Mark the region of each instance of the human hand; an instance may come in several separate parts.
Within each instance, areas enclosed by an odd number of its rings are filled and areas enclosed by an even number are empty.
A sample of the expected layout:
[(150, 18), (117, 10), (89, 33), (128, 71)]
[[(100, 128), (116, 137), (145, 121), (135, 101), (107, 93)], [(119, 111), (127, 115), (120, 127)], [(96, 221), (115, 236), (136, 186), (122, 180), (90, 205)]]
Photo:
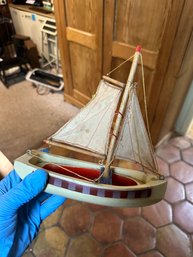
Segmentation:
[(2, 178), (9, 174), (9, 172), (13, 170), (13, 166), (12, 164), (2, 152), (0, 150), (0, 181), (1, 179)]
[(27, 176), (22, 180), (17, 174), (15, 170), (14, 170), (2, 180), (0, 182), (0, 253), (1, 257), (21, 257), (25, 250), (38, 233), (41, 222), (58, 208), (65, 201), (64, 197), (53, 195), (43, 192), (46, 185), (48, 174), (43, 170), (37, 170)]

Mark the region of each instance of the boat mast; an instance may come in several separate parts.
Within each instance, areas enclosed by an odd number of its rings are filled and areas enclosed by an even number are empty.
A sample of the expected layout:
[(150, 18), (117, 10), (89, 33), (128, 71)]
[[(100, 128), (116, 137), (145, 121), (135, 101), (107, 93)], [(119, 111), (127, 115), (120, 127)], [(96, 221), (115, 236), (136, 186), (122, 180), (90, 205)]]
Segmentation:
[(133, 82), (135, 73), (137, 68), (138, 62), (140, 55), (141, 50), (141, 46), (137, 46), (136, 49), (136, 50), (132, 64), (129, 75), (127, 81), (124, 91), (118, 114), (115, 124), (113, 132), (113, 135), (110, 142), (109, 149), (106, 160), (105, 169), (103, 173), (103, 177), (108, 179), (110, 170), (109, 170), (112, 159), (114, 152), (116, 140), (118, 135), (121, 123), (123, 116), (128, 100), (129, 96), (129, 92)]

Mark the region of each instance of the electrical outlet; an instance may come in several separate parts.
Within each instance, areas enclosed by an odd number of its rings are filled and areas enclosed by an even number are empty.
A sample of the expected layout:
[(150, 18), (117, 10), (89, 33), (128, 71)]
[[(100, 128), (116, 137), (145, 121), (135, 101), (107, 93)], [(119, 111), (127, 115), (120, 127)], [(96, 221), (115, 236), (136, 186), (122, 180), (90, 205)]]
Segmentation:
[(0, 5), (6, 5), (7, 3), (7, 1), (5, 0), (0, 0)]

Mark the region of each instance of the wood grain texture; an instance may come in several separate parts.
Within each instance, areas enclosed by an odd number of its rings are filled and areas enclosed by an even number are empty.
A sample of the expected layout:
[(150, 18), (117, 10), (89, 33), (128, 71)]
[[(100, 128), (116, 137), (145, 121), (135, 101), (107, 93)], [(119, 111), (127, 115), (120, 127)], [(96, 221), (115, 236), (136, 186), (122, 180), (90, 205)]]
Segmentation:
[(103, 30), (103, 65), (102, 70), (103, 74), (107, 74), (111, 69), (112, 55), (112, 46), (114, 25), (114, 21), (115, 3), (117, 1), (113, 0), (108, 0), (104, 1), (104, 11)]
[[(66, 26), (69, 27), (84, 31), (90, 33), (96, 33), (97, 12), (98, 3), (96, 3), (92, 0), (81, 1), (79, 0), (65, 0), (65, 6), (67, 23)], [(97, 2), (102, 2), (100, 1), (95, 1)]]
[(114, 40), (132, 45), (136, 45), (140, 44), (143, 48), (148, 49), (152, 51), (158, 51), (160, 48), (165, 26), (166, 26), (168, 14), (170, 9), (171, 1), (165, 0), (148, 0), (144, 1), (122, 0), (117, 0), (116, 3), (115, 21), (114, 36)]
[[(119, 58), (126, 59), (131, 55), (135, 45), (140, 44), (145, 51), (143, 53), (144, 64), (146, 68), (145, 71), (146, 76), (145, 76), (147, 96), (147, 101), (149, 113), (149, 118), (151, 126), (151, 131), (154, 144), (158, 140), (158, 136), (161, 130), (161, 121), (163, 121), (165, 114), (162, 110), (163, 103), (159, 101), (161, 93), (164, 97), (165, 103), (170, 100), (171, 96), (168, 95), (165, 87), (165, 92), (162, 90), (164, 81), (164, 77), (166, 73), (176, 32), (177, 30), (183, 8), (184, 2), (179, 0), (173, 1), (155, 1), (149, 0), (147, 1), (116, 1), (114, 13), (114, 21), (113, 38), (111, 43), (112, 47), (112, 55), (111, 60), (114, 68), (116, 61), (112, 59)], [(121, 67), (120, 71), (116, 71), (114, 75), (116, 79), (123, 81), (122, 78), (126, 78), (126, 73), (128, 74), (129, 70), (125, 69), (130, 65), (125, 65), (125, 68)], [(141, 106), (143, 106), (142, 102), (143, 94), (142, 90), (139, 87), (139, 97)], [(136, 75), (137, 82), (140, 84), (141, 76), (138, 71)], [(158, 124), (155, 120), (156, 116), (159, 121)], [(160, 110), (157, 114), (156, 111)]]
[[(107, 73), (133, 54), (136, 45), (141, 44), (144, 63), (147, 101), (150, 125), (154, 144), (158, 140), (160, 132), (165, 121), (165, 114), (169, 109), (171, 99), (175, 99), (175, 94), (179, 96), (175, 89), (176, 77), (182, 64), (188, 42), (190, 40), (192, 24), (192, 4), (191, 0), (150, 0), (143, 1), (123, 0), (111, 0), (101, 1), (87, 0), (83, 1), (75, 0), (64, 0), (59, 4), (59, 0), (55, 1), (58, 31), (63, 69), (65, 84), (65, 99), (79, 106), (85, 104), (95, 92), (99, 81), (103, 74)], [(112, 78), (125, 83), (130, 70), (131, 63), (130, 61), (111, 74)], [(138, 89), (140, 104), (144, 113), (141, 68), (140, 64), (134, 79), (138, 82)], [(176, 106), (171, 114), (170, 119), (175, 113), (179, 107)]]
[(71, 95), (73, 91), (72, 76), (70, 65), (70, 57), (69, 52), (67, 39), (65, 30), (66, 26), (66, 20), (65, 5), (65, 1), (63, 0), (54, 0), (54, 5), (55, 15), (57, 30), (58, 40), (60, 53), (62, 69), (65, 87), (65, 91), (66, 93)]
[(70, 41), (77, 43), (92, 49), (96, 49), (96, 42), (95, 35), (90, 33), (86, 32), (76, 29), (69, 27), (67, 27), (66, 30), (67, 40)]
[(79, 108), (80, 108), (84, 107), (84, 103), (81, 101), (80, 101), (74, 97), (74, 93), (73, 95), (71, 95), (64, 93), (64, 100), (72, 104), (73, 105), (74, 105)]
[[(156, 111), (156, 117), (153, 119), (157, 122), (152, 125), (152, 129), (155, 124), (159, 124), (161, 130), (159, 136), (159, 140), (163, 137), (169, 132), (173, 130), (174, 128), (175, 121), (181, 108), (187, 92), (192, 81), (193, 75), (193, 17), (193, 7), (192, 2), (193, 1), (189, 0), (185, 2), (183, 10), (177, 32), (173, 44), (171, 57), (169, 63), (163, 85), (164, 87), (160, 94), (160, 98), (159, 99), (160, 103)], [(160, 119), (159, 119), (161, 111), (167, 114)], [(163, 106), (160, 104), (163, 103)]]
[(103, 79), (108, 82), (121, 88), (124, 88), (125, 87), (125, 83), (123, 83), (119, 81), (113, 79), (109, 77), (104, 75), (105, 76), (102, 76)]
[[(123, 59), (131, 57), (135, 51), (136, 47), (128, 44), (116, 41), (115, 40), (112, 44), (112, 55), (115, 57), (121, 58)], [(141, 52), (143, 56), (143, 65), (153, 70), (155, 69), (157, 61), (158, 55), (158, 50), (157, 52), (142, 48), (142, 50)]]
[[(155, 110), (150, 115), (150, 126), (152, 134), (152, 139), (155, 144), (158, 139), (164, 117), (165, 117), (165, 113), (167, 109), (167, 104), (170, 100), (171, 96), (167, 93), (173, 88), (173, 84), (165, 84), (164, 79), (166, 75), (169, 63), (170, 63), (170, 57), (172, 53), (174, 42), (175, 44), (175, 36), (177, 32), (178, 27), (184, 4), (184, 1), (177, 0), (175, 1), (171, 1), (171, 6), (167, 20), (167, 23), (164, 32), (162, 40), (162, 46), (159, 52), (157, 67), (155, 71), (153, 85), (154, 85), (151, 90), (149, 105), (150, 110)], [(164, 95), (164, 100), (163, 97), (161, 102), (161, 95)], [(164, 105), (166, 105), (166, 110), (164, 106)], [(178, 53), (177, 54), (178, 57)]]
[[(102, 67), (102, 41), (103, 1), (101, 0), (99, 1), (89, 0), (81, 2), (76, 0), (69, 0), (64, 2), (64, 12), (66, 15), (66, 22), (63, 26), (58, 28), (58, 30), (65, 32), (65, 39), (67, 47), (65, 50), (68, 54), (69, 58), (69, 62), (64, 61), (63, 65), (65, 70), (68, 65), (72, 78), (72, 87), (70, 93), (67, 89), (67, 94), (75, 98), (78, 102), (82, 102), (84, 104), (88, 101), (95, 92), (99, 81), (102, 75), (101, 71)], [(65, 98), (69, 100), (69, 97)]]

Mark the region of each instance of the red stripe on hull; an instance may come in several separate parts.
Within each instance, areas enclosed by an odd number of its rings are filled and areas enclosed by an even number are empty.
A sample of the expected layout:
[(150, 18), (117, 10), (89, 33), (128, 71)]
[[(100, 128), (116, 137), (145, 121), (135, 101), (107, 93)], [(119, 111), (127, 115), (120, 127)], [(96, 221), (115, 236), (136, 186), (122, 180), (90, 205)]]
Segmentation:
[(70, 182), (66, 181), (62, 179), (49, 176), (49, 178), (48, 183), (55, 186), (67, 189), (73, 191), (85, 194), (102, 197), (109, 198), (125, 199), (129, 199), (146, 198), (151, 196), (151, 189), (133, 190), (124, 191), (107, 189), (96, 188), (91, 186), (87, 186), (79, 185), (78, 183)]

